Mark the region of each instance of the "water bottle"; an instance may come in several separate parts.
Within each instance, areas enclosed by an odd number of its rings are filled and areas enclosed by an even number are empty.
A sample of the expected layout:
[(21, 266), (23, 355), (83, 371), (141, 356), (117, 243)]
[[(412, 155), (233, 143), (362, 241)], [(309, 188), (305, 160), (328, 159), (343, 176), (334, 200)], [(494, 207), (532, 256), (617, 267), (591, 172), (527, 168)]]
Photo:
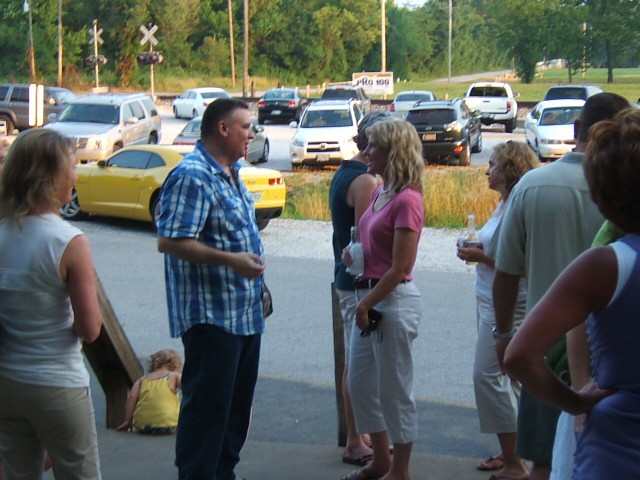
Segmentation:
[[(473, 247), (479, 247), (480, 243), (476, 227), (476, 218), (474, 214), (469, 214), (467, 224), (467, 231), (463, 242), (463, 246), (468, 248)], [(467, 261), (466, 263), (469, 265), (474, 265), (478, 262)]]
[(351, 265), (346, 268), (347, 273), (348, 273), (355, 277), (361, 276), (364, 272), (364, 255), (362, 245), (359, 240), (358, 228), (354, 225), (350, 230), (351, 239), (348, 245), (349, 253), (351, 257), (352, 261)]

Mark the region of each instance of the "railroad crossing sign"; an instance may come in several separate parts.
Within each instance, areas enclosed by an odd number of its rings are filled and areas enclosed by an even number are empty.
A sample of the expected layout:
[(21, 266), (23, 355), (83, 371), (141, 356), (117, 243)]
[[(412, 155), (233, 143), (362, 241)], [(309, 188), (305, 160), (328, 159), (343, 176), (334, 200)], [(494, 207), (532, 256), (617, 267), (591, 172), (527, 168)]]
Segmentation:
[(90, 37), (89, 44), (93, 46), (96, 41), (98, 45), (102, 45), (104, 42), (102, 38), (101, 37), (102, 32), (103, 34), (103, 29), (96, 30), (97, 22), (97, 20), (94, 20), (94, 25), (93, 27), (88, 29), (89, 31)]
[(151, 47), (152, 47), (158, 44), (158, 40), (152, 35), (158, 30), (158, 26), (150, 24), (148, 29), (145, 25), (141, 25), (139, 29), (143, 36), (142, 40), (140, 41), (140, 45), (144, 45), (145, 43), (149, 42)]

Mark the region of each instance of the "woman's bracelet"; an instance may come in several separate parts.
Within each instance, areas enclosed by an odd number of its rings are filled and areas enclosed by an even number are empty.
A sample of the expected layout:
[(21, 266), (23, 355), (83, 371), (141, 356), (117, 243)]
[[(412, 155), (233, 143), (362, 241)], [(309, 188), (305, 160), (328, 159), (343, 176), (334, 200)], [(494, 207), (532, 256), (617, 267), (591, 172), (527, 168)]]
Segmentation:
[(506, 332), (498, 332), (495, 326), (492, 330), (492, 335), (494, 339), (508, 339), (512, 338), (515, 334), (516, 332), (516, 328), (514, 327), (510, 330)]

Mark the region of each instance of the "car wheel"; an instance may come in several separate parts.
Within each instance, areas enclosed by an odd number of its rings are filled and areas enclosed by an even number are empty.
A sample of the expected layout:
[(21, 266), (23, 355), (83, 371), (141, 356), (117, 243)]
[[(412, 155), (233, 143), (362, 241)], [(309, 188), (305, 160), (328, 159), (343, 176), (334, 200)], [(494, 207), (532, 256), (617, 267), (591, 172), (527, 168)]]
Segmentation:
[(258, 116), (258, 123), (259, 125), (263, 125), (265, 122), (265, 121), (264, 117), (260, 116)]
[(459, 156), (459, 165), (462, 166), (466, 166), (470, 165), (470, 157), (471, 151), (469, 143), (467, 143), (467, 147)]
[(176, 118), (180, 118), (178, 114), (178, 111), (176, 107), (174, 105), (173, 109), (173, 113), (175, 117)]
[(157, 144), (158, 142), (158, 136), (156, 132), (152, 132), (149, 136), (148, 143), (152, 145)]
[(471, 152), (474, 153), (480, 153), (482, 150), (482, 134), (480, 131), (478, 134), (478, 138), (476, 143), (472, 149)]
[(259, 158), (257, 163), (264, 163), (268, 161), (269, 151), (269, 142), (265, 140), (265, 141), (262, 154)]
[(516, 118), (515, 118), (511, 121), (509, 121), (504, 124), (505, 126), (505, 132), (507, 133), (511, 133), (513, 132), (516, 125)]
[(267, 226), (269, 222), (269, 220), (261, 220), (257, 221), (258, 228), (260, 231), (264, 230)]
[(299, 172), (303, 170), (303, 166), (299, 164), (292, 164), (292, 171), (295, 172)]
[(15, 127), (12, 121), (9, 117), (5, 116), (0, 116), (0, 120), (1, 120), (5, 121), (6, 125), (6, 133), (7, 135), (11, 135), (14, 131)]
[(158, 191), (151, 202), (150, 212), (154, 229), (157, 230), (157, 226), (160, 214), (160, 208), (159, 199), (160, 195)]
[(192, 118), (194, 118), (198, 116), (198, 112), (195, 108), (192, 113)]
[(83, 218), (84, 214), (81, 210), (76, 190), (74, 186), (72, 193), (72, 200), (61, 207), (59, 211), (60, 216), (67, 220), (77, 220)]

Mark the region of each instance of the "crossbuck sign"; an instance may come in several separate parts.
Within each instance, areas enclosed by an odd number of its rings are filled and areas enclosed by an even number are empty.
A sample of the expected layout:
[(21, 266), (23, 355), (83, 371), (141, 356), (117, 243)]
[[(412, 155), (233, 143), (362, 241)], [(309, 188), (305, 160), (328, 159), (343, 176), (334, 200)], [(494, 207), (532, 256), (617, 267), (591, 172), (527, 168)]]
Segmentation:
[(153, 35), (158, 29), (158, 25), (151, 25), (149, 29), (142, 24), (139, 29), (143, 36), (142, 40), (140, 41), (140, 45), (144, 45), (145, 43), (149, 42), (152, 47), (158, 44), (158, 40)]

